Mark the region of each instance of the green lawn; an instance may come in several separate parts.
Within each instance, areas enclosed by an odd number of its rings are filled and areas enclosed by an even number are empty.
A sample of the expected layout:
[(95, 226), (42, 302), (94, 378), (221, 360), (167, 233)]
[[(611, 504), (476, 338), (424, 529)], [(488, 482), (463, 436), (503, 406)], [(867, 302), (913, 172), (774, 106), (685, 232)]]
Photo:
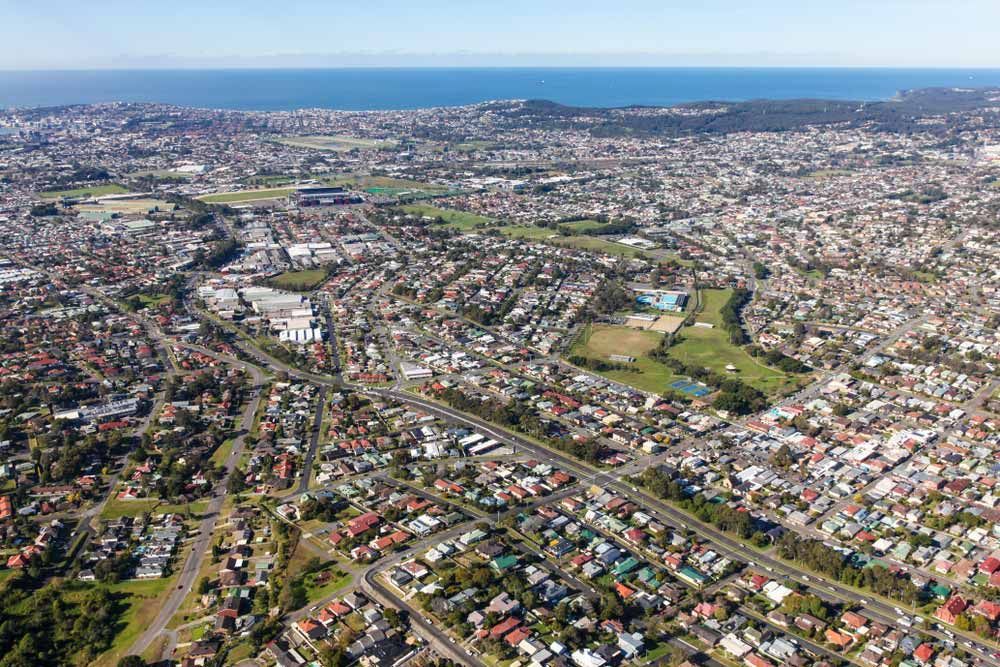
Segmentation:
[(124, 194), (129, 191), (125, 188), (116, 184), (106, 184), (67, 190), (62, 190), (44, 191), (37, 194), (44, 199), (57, 199), (65, 197), (72, 197), (70, 198), (89, 196), (93, 197), (116, 194)]
[(711, 328), (692, 326), (682, 328), (679, 333), (681, 341), (670, 348), (670, 356), (690, 365), (706, 367), (722, 375), (727, 375), (726, 365), (732, 365), (738, 370), (731, 375), (768, 394), (780, 393), (795, 384), (795, 380), (781, 371), (759, 363), (742, 348), (730, 342), (728, 332), (723, 329), (720, 311), (732, 295), (733, 289), (706, 289), (699, 292), (701, 304), (695, 321), (715, 325)]
[(668, 655), (671, 651), (672, 647), (670, 643), (664, 639), (665, 640), (659, 641), (654, 640), (647, 645), (647, 653), (641, 660), (642, 663), (653, 663)]
[(286, 185), (295, 182), (296, 178), (292, 176), (284, 175), (257, 175), (245, 179), (244, 182), (249, 185), (271, 187)]
[(206, 203), (230, 203), (271, 199), (285, 197), (296, 190), (293, 188), (272, 188), (268, 189), (260, 189), (235, 192), (219, 193), (204, 195), (197, 198)]
[(699, 322), (703, 322), (712, 324), (717, 327), (722, 326), (722, 320), (719, 312), (729, 299), (733, 293), (733, 289), (705, 289), (699, 291), (699, 297), (701, 301), (701, 307), (695, 319)]
[(510, 238), (536, 240), (543, 240), (559, 236), (558, 231), (550, 228), (530, 225), (507, 225), (497, 229), (504, 235)]
[(455, 144), (451, 147), (455, 152), (466, 153), (481, 150), (491, 150), (497, 146), (497, 144), (493, 142), (484, 140), (473, 140)]
[(154, 514), (177, 513), (184, 514), (189, 510), (194, 515), (201, 515), (207, 508), (209, 500), (200, 500), (187, 504), (172, 504), (156, 499), (120, 500), (112, 498), (106, 504), (99, 518), (103, 520), (110, 520), (126, 516), (133, 517), (139, 516), (145, 512)]
[(574, 352), (597, 358), (607, 359), (609, 355), (618, 354), (639, 357), (656, 348), (662, 338), (662, 334), (650, 331), (620, 326), (596, 324), (588, 326), (572, 348)]
[(158, 293), (152, 295), (141, 293), (137, 295), (139, 301), (142, 303), (143, 307), (157, 307), (172, 298), (169, 294)]
[(641, 258), (646, 256), (642, 250), (612, 242), (601, 238), (590, 236), (571, 236), (567, 237), (557, 237), (551, 241), (557, 245), (591, 251), (601, 252), (609, 255), (636, 258)]
[(733, 376), (768, 394), (778, 393), (790, 387), (795, 382), (789, 376), (776, 369), (760, 364), (742, 348), (731, 343), (727, 332), (721, 328), (683, 327), (679, 333), (682, 340), (670, 348), (669, 355), (689, 365), (707, 367), (722, 375), (730, 374), (725, 367), (730, 364), (737, 369)]
[(647, 356), (648, 352), (658, 346), (663, 335), (656, 332), (634, 329), (622, 326), (595, 324), (586, 327), (572, 347), (567, 356), (578, 355), (597, 360), (608, 361), (611, 354), (621, 354), (635, 357), (636, 361), (628, 365), (638, 371), (615, 370), (596, 373), (611, 380), (645, 391), (660, 394), (667, 390), (669, 383), (677, 379), (672, 370), (663, 364)]
[[(312, 604), (329, 596), (351, 584), (354, 578), (352, 574), (348, 572), (344, 572), (340, 577), (335, 574), (341, 569), (336, 565), (331, 563), (319, 571), (306, 575), (305, 580), (305, 585), (309, 604)], [(316, 578), (324, 571), (331, 571), (331, 578), (323, 584), (316, 584)]]
[(559, 227), (564, 228), (576, 234), (590, 234), (603, 228), (607, 224), (591, 219), (582, 220), (564, 223), (560, 223)]
[[(661, 394), (668, 390), (670, 383), (680, 378), (671, 368), (647, 356), (648, 352), (656, 347), (662, 338), (661, 333), (603, 324), (587, 325), (566, 356), (578, 355), (607, 362), (612, 354), (632, 355), (637, 360), (627, 366), (638, 371), (618, 370), (598, 372), (603, 377), (653, 393)], [(681, 340), (670, 348), (669, 355), (689, 365), (707, 367), (722, 375), (730, 374), (725, 367), (730, 364), (738, 370), (731, 375), (768, 394), (783, 393), (797, 383), (795, 377), (759, 363), (742, 348), (731, 343), (727, 332), (718, 326), (711, 328), (691, 326), (682, 328), (679, 333)], [(720, 323), (719, 309), (727, 301), (730, 290), (706, 290), (701, 293), (705, 307), (699, 314), (698, 321)]]
[(324, 281), (327, 277), (327, 271), (323, 269), (310, 269), (312, 270), (292, 271), (283, 273), (271, 279), (270, 282), (275, 288), (281, 289), (307, 291), (314, 289)]
[(400, 207), (405, 212), (412, 215), (443, 219), (444, 226), (462, 231), (470, 231), (481, 225), (488, 225), (494, 221), (490, 218), (466, 212), (439, 208), (423, 204), (410, 204)]
[(674, 253), (666, 251), (662, 249), (658, 249), (652, 254), (659, 260), (661, 264), (674, 263), (680, 266), (687, 267), (693, 267), (695, 264), (694, 260), (681, 258), (680, 256)]
[(227, 652), (227, 664), (236, 664), (244, 660), (251, 658), (254, 654), (253, 648), (247, 640), (238, 643)]
[(209, 460), (213, 466), (219, 466), (224, 465), (233, 449), (234, 441), (233, 437), (224, 441), (213, 453)]
[(823, 273), (817, 269), (807, 270), (797, 266), (792, 268), (803, 277), (810, 279), (811, 282), (816, 282), (824, 279)]
[(113, 667), (145, 629), (152, 623), (160, 609), (164, 595), (175, 579), (171, 578), (140, 581), (129, 581), (107, 586), (113, 592), (126, 594), (125, 603), (128, 607), (121, 618), (124, 626), (116, 636), (111, 648), (93, 663), (93, 667)]

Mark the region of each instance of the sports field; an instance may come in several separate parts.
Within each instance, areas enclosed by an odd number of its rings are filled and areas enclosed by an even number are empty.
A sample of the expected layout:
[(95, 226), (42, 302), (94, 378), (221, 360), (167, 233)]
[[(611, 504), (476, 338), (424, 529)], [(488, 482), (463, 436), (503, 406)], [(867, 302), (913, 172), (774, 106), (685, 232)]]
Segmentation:
[(272, 199), (285, 197), (294, 192), (294, 188), (273, 188), (269, 189), (261, 189), (204, 195), (197, 198), (206, 203), (231, 203)]
[(125, 188), (116, 184), (106, 184), (66, 190), (55, 190), (39, 192), (39, 196), (44, 199), (57, 199), (67, 197), (73, 198), (80, 197), (95, 197), (116, 194), (124, 194), (129, 191)]
[[(809, 376), (793, 376), (760, 363), (741, 347), (730, 343), (728, 334), (721, 326), (719, 310), (728, 300), (731, 290), (703, 290), (700, 294), (704, 306), (696, 320), (717, 325), (713, 327), (690, 326), (681, 328), (678, 334), (680, 340), (669, 349), (670, 356), (688, 365), (707, 368), (721, 375), (730, 375), (770, 395), (782, 393), (807, 380)], [(602, 324), (587, 325), (566, 356), (578, 355), (597, 360), (609, 361), (610, 355), (623, 355), (635, 357), (636, 361), (629, 365), (641, 372), (614, 371), (600, 372), (602, 376), (649, 392), (663, 393), (671, 383), (681, 378), (669, 367), (645, 355), (658, 345), (664, 335), (652, 330)], [(731, 372), (726, 369), (730, 365), (737, 370)]]
[(354, 149), (365, 150), (385, 148), (391, 148), (397, 145), (397, 141), (384, 141), (341, 135), (314, 135), (310, 136), (304, 136), (281, 138), (277, 139), (278, 142), (289, 146), (339, 152), (345, 152)]
[(488, 225), (494, 221), (490, 218), (466, 212), (439, 208), (423, 204), (410, 204), (400, 207), (405, 212), (412, 215), (439, 218), (444, 222), (443, 226), (463, 231), (470, 231), (481, 225)]
[(137, 214), (148, 213), (155, 209), (162, 212), (169, 212), (177, 208), (175, 204), (163, 200), (143, 198), (145, 199), (121, 199), (107, 200), (94, 204), (80, 204), (75, 207), (78, 212), (106, 213)]
[(636, 361), (628, 365), (639, 372), (633, 372), (618, 370), (599, 372), (597, 374), (620, 383), (653, 393), (662, 394), (668, 387), (669, 383), (679, 378), (668, 367), (646, 356), (648, 352), (658, 346), (663, 335), (655, 332), (620, 326), (601, 324), (587, 325), (570, 350), (567, 356), (579, 355), (592, 359), (608, 362), (611, 355), (623, 355), (635, 357)]
[(558, 231), (545, 227), (541, 227), (530, 225), (506, 225), (497, 229), (504, 235), (510, 238), (537, 240), (543, 240), (552, 237), (558, 236)]
[(603, 253), (608, 255), (633, 258), (646, 256), (642, 250), (612, 242), (598, 237), (581, 235), (577, 236), (558, 237), (551, 240), (556, 245)]
[[(721, 308), (725, 305), (733, 293), (733, 289), (705, 289), (698, 291), (699, 309), (696, 315), (696, 322), (711, 324), (713, 327), (687, 326), (679, 331), (680, 341), (670, 348), (669, 355), (689, 365), (707, 368), (721, 375), (731, 375), (768, 394), (781, 393), (797, 384), (797, 378), (760, 363), (748, 354), (745, 349), (730, 342), (728, 333), (722, 326)], [(737, 371), (727, 371), (728, 364), (735, 367)]]

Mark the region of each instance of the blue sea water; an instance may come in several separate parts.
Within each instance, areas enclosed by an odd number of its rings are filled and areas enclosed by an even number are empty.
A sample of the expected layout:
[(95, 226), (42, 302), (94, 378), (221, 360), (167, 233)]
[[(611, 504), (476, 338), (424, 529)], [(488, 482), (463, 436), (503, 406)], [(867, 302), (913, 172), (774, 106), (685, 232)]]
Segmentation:
[(344, 69), (120, 70), (82, 71), (0, 71), (0, 107), (27, 107), (106, 102), (158, 102), (190, 107), (248, 110), (287, 110), (305, 108), (356, 110), (408, 109), (460, 105), (499, 99), (545, 99), (569, 105), (612, 107), (632, 105), (670, 105), (690, 101), (812, 98), (872, 101), (888, 99), (901, 90), (930, 87), (1000, 86), (1000, 69), (968, 69), (692, 68), (538, 68), (382, 69), (356, 68)]

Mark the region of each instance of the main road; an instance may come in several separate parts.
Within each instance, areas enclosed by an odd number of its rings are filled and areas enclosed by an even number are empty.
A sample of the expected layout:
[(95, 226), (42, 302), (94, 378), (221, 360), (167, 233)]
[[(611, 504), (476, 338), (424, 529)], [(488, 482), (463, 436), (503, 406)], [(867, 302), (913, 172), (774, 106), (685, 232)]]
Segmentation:
[[(669, 525), (692, 529), (712, 544), (718, 552), (728, 557), (750, 562), (787, 582), (793, 582), (813, 591), (825, 599), (856, 607), (864, 607), (866, 616), (894, 627), (898, 625), (900, 614), (894, 610), (899, 606), (829, 579), (753, 549), (724, 533), (640, 489), (621, 482), (620, 477), (639, 470), (635, 464), (611, 473), (598, 471), (557, 450), (548, 448), (472, 415), (461, 412), (441, 403), (420, 396), (391, 389), (367, 387), (337, 381), (331, 378), (298, 370), (241, 341), (237, 344), (242, 351), (271, 369), (323, 385), (348, 388), (366, 394), (394, 400), (420, 408), (426, 412), (452, 422), (471, 426), (504, 444), (527, 451), (558, 464), (582, 479), (591, 478), (601, 485), (650, 508), (650, 513)], [(954, 630), (953, 634), (962, 637), (965, 649), (986, 664), (1000, 667), (1000, 661), (993, 657), (995, 649), (974, 635)], [(926, 316), (916, 316), (900, 326), (870, 354), (874, 354), (923, 322)], [(923, 627), (922, 632), (944, 642), (953, 641), (944, 632), (933, 627)]]
[(246, 437), (249, 433), (261, 399), (261, 387), (264, 381), (264, 374), (259, 367), (228, 357), (228, 362), (247, 371), (253, 379), (252, 396), (245, 406), (241, 422), (241, 432), (234, 440), (231, 451), (224, 464), (225, 473), (212, 490), (212, 496), (197, 531), (195, 540), (172, 588), (154, 620), (129, 648), (128, 654), (142, 655), (163, 631), (177, 612), (186, 596), (190, 593), (211, 543), (212, 535), (224, 502), (228, 482), (235, 469), (243, 450)]
[(313, 425), (308, 448), (304, 456), (297, 493), (302, 493), (307, 491), (309, 487), (309, 482), (312, 472), (313, 463), (317, 452), (322, 433), (322, 425), (326, 402), (326, 398), (329, 387), (328, 385), (320, 385)]

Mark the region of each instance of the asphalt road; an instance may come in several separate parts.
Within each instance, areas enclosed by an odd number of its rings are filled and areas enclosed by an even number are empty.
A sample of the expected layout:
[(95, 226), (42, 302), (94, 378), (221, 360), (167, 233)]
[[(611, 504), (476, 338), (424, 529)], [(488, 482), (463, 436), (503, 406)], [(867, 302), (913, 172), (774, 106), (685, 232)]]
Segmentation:
[(407, 612), (411, 625), (416, 627), (422, 637), (429, 638), (432, 646), (438, 653), (459, 664), (468, 665), (475, 667), (487, 667), (478, 657), (459, 647), (447, 634), (424, 618), (421, 611), (414, 608), (398, 596), (392, 593), (376, 579), (375, 569), (370, 569), (363, 575), (361, 588), (371, 597), (377, 600), (385, 606), (395, 607)]
[[(94, 523), (94, 518), (100, 516), (109, 500), (114, 496), (119, 479), (127, 464), (118, 468), (107, 480), (108, 488), (102, 500), (80, 514), (74, 533), (70, 540), (70, 544), (74, 543), (80, 534), (84, 534), (83, 540), (76, 552), (74, 559), (79, 557), (84, 551), (86, 544), (93, 536), (96, 530)], [(164, 393), (158, 393), (148, 413), (132, 431), (132, 438), (141, 438), (152, 420), (161, 408), (164, 402)]]
[(129, 649), (128, 654), (142, 654), (163, 631), (170, 620), (175, 614), (192, 588), (211, 543), (213, 531), (225, 499), (227, 484), (243, 451), (245, 440), (261, 400), (260, 388), (265, 376), (256, 366), (232, 360), (249, 372), (254, 380), (253, 397), (247, 404), (242, 416), (243, 432), (234, 440), (231, 452), (224, 464), (225, 474), (215, 486), (203, 519), (199, 525), (196, 538), (192, 544), (189, 554), (177, 576), (174, 587), (170, 592), (152, 623), (136, 640)]
[(320, 385), (319, 392), (317, 398), (317, 404), (312, 431), (310, 439), (309, 447), (304, 457), (300, 476), (300, 480), (297, 489), (297, 493), (302, 493), (308, 491), (309, 481), (312, 474), (312, 469), (321, 436), (322, 424), (326, 402), (326, 398), (329, 387), (326, 385)]
[[(748, 548), (727, 535), (648, 494), (612, 479), (605, 486), (652, 509), (651, 513), (669, 525), (684, 527), (690, 526), (711, 543), (723, 555), (751, 562), (788, 581), (798, 583), (827, 599), (863, 609), (868, 617), (897, 627), (899, 615), (894, 611), (894, 605), (886, 603), (810, 572), (806, 572), (776, 559)], [(330, 378), (297, 370), (270, 357), (253, 346), (240, 344), (242, 350), (271, 368), (283, 371), (292, 376), (329, 386), (346, 387), (360, 392), (397, 400), (453, 422), (472, 426), (500, 442), (531, 452), (547, 460), (555, 462), (582, 479), (595, 476), (595, 471), (560, 452), (539, 446), (521, 437), (475, 417), (418, 396), (389, 389), (382, 389), (339, 383)], [(953, 632), (957, 637), (973, 645), (962, 647), (986, 664), (1000, 667), (1000, 662), (991, 656), (995, 650), (972, 635)], [(866, 356), (873, 354), (923, 322), (923, 317), (918, 316), (905, 323)], [(931, 628), (921, 628), (921, 631), (942, 641), (952, 641), (944, 632)], [(815, 390), (818, 383), (814, 383), (809, 389)]]
[[(893, 608), (904, 605), (886, 603), (873, 596), (862, 593), (810, 572), (805, 572), (771, 556), (751, 549), (730, 536), (696, 520), (692, 517), (655, 497), (615, 479), (623, 471), (617, 471), (613, 474), (597, 474), (594, 483), (602, 477), (608, 478), (600, 484), (646, 507), (648, 512), (666, 524), (678, 527), (689, 527), (712, 544), (715, 549), (723, 555), (763, 567), (778, 578), (803, 585), (825, 599), (863, 609), (866, 615), (894, 627), (898, 625), (898, 615)], [(475, 418), (422, 398), (379, 390), (369, 390), (376, 393), (387, 394), (411, 404), (416, 404), (431, 413), (474, 426), (499, 441), (530, 451), (547, 460), (556, 462), (582, 479), (594, 476), (594, 472), (561, 452), (541, 447), (514, 434), (509, 434)], [(963, 638), (963, 648), (988, 665), (1000, 665), (1000, 661), (992, 657), (993, 649), (981, 643), (972, 635), (962, 635), (952, 629), (955, 635)], [(943, 631), (921, 627), (921, 631), (942, 641), (952, 641)], [(964, 645), (964, 641), (972, 642), (972, 647)]]

